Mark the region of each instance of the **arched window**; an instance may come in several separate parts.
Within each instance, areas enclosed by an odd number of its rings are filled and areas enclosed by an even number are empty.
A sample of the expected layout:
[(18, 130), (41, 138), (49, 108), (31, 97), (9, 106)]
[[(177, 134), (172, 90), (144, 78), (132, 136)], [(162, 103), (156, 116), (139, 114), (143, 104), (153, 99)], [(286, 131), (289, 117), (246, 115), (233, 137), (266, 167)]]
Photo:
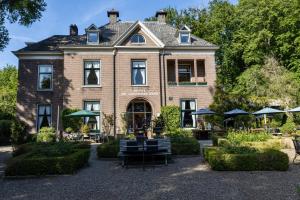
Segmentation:
[(145, 38), (140, 34), (135, 34), (131, 37), (131, 41), (130, 39), (131, 43), (136, 43), (141, 44), (145, 43)]

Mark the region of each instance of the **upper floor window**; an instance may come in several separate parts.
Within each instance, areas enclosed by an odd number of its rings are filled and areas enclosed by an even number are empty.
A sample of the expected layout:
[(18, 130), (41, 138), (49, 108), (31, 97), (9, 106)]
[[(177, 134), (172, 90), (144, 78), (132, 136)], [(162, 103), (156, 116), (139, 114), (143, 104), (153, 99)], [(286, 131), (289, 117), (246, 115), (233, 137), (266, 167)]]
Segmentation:
[(191, 80), (192, 74), (191, 69), (191, 65), (179, 65), (178, 68), (178, 81), (181, 82), (190, 82)]
[(136, 43), (141, 44), (145, 43), (145, 39), (144, 36), (143, 36), (140, 34), (135, 34), (131, 37), (131, 41), (130, 39), (131, 43)]
[(50, 127), (52, 122), (51, 119), (52, 118), (51, 105), (49, 104), (45, 105), (38, 105), (37, 118), (37, 130), (38, 130), (43, 127)]
[(39, 65), (38, 68), (38, 90), (52, 90), (52, 86), (53, 70), (53, 66), (51, 65)]
[(100, 85), (100, 61), (85, 61), (84, 64), (84, 85)]
[(132, 61), (132, 85), (146, 85), (146, 61), (139, 61), (136, 60)]
[(87, 42), (91, 44), (97, 44), (99, 40), (99, 36), (98, 32), (88, 32), (87, 35)]

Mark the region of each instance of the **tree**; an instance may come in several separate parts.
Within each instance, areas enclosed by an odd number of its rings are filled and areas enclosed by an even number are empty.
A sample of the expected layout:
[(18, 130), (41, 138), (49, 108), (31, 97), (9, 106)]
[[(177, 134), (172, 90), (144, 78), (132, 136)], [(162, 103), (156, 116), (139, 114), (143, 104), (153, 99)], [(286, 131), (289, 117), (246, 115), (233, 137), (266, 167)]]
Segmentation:
[(15, 115), (16, 107), (16, 101), (18, 82), (18, 72), (15, 66), (8, 65), (2, 69), (0, 69), (0, 112), (2, 113), (6, 113), (11, 115)]
[(1, 0), (0, 3), (0, 51), (1, 51), (5, 48), (9, 41), (9, 34), (7, 28), (6, 29), (5, 24), (6, 18), (10, 23), (14, 23), (18, 22), (21, 25), (28, 26), (32, 24), (34, 22), (40, 19), (42, 15), (42, 12), (45, 10), (46, 4), (43, 0)]

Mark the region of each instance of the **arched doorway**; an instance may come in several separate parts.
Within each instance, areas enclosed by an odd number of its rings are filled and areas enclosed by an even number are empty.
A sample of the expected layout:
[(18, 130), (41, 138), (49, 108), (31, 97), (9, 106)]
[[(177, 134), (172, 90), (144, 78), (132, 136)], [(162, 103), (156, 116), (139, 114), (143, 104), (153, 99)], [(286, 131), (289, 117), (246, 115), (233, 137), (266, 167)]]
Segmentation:
[(131, 133), (135, 132), (136, 131), (143, 130), (144, 126), (149, 127), (151, 122), (152, 113), (152, 109), (150, 103), (143, 99), (134, 99), (128, 104), (126, 112), (127, 118), (128, 132)]

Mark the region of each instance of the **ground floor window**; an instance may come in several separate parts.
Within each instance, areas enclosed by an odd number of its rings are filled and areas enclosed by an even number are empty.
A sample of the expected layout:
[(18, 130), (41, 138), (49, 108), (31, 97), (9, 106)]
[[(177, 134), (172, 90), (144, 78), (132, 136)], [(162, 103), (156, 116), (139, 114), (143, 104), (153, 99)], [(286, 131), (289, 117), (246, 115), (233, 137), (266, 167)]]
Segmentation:
[(86, 124), (88, 124), (89, 127), (92, 132), (99, 132), (100, 130), (100, 102), (98, 101), (85, 101), (84, 104), (84, 109), (87, 110), (91, 111), (97, 114), (99, 114), (99, 116), (91, 117), (87, 117), (84, 119)]
[(37, 119), (37, 130), (39, 130), (43, 127), (50, 127), (52, 122), (52, 116), (51, 105), (49, 104), (47, 105), (38, 105), (38, 109), (37, 114), (38, 114)]
[(196, 127), (196, 116), (191, 114), (193, 113), (192, 112), (196, 111), (196, 101), (192, 99), (188, 100), (182, 100), (180, 101), (181, 115), (181, 127), (185, 128), (189, 128)]
[(150, 126), (152, 115), (152, 111), (151, 106), (147, 101), (143, 100), (133, 100), (128, 104), (127, 109), (126, 115), (128, 127), (128, 132), (134, 132), (140, 130), (144, 130), (142, 129), (147, 128)]

